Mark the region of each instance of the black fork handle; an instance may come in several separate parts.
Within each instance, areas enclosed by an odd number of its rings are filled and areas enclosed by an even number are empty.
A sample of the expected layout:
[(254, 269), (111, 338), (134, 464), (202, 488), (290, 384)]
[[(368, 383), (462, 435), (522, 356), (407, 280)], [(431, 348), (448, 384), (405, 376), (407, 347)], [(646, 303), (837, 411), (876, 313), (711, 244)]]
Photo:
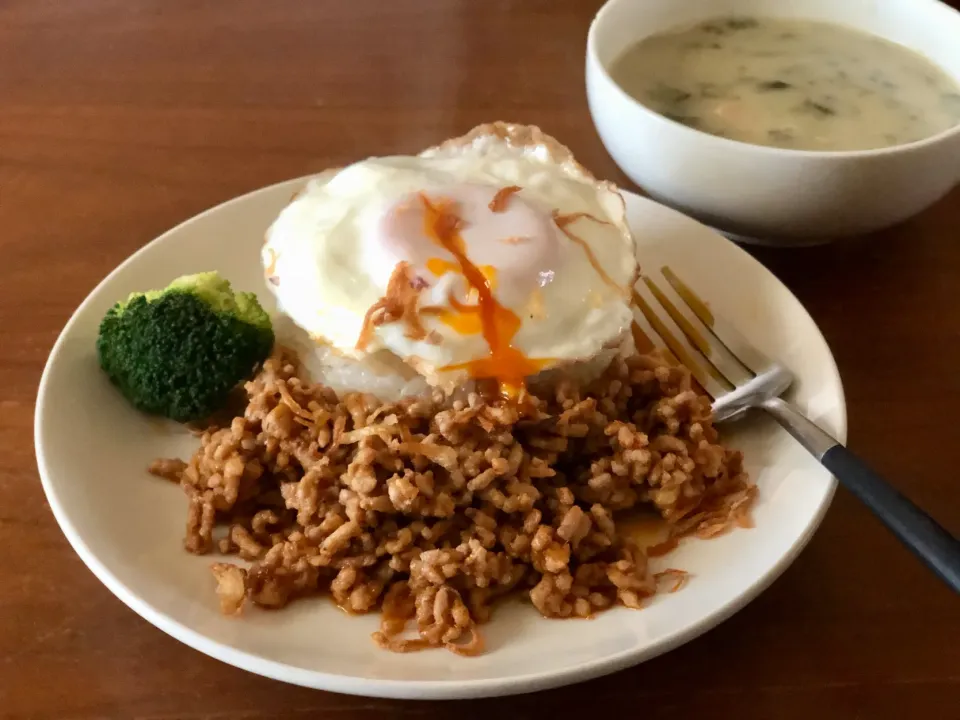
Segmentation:
[(932, 570), (956, 592), (960, 594), (960, 542), (921, 509), (899, 492), (850, 451), (838, 444), (826, 451), (820, 461), (840, 482), (866, 505), (888, 528)]
[(960, 595), (960, 541), (831, 436), (810, 420), (791, 404), (779, 398), (771, 398), (760, 406), (771, 414), (778, 422), (831, 472), (837, 480), (867, 506), (891, 531), (952, 589)]

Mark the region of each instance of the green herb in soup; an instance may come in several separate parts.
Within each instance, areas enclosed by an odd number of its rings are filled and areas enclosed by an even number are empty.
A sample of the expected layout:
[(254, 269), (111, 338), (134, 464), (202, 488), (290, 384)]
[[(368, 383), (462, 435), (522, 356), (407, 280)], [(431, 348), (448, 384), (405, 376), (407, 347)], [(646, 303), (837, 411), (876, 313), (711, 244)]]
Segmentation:
[(611, 67), (611, 76), (626, 92), (648, 107), (670, 119), (711, 134), (754, 144), (800, 149), (836, 151), (869, 149), (907, 143), (937, 134), (960, 123), (960, 88), (949, 75), (923, 56), (898, 44), (842, 26), (812, 21), (767, 18), (733, 17), (710, 20), (686, 29), (653, 36), (629, 48)]

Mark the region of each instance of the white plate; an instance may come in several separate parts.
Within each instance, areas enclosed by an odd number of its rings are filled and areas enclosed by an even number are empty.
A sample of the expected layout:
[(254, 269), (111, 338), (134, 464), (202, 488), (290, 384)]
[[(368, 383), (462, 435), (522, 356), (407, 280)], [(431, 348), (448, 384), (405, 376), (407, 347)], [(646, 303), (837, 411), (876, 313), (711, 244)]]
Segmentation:
[[(377, 628), (378, 616), (348, 617), (324, 599), (303, 600), (278, 613), (252, 609), (239, 619), (220, 615), (208, 558), (189, 555), (182, 548), (186, 507), (184, 495), (173, 485), (147, 475), (144, 468), (155, 456), (189, 456), (197, 440), (132, 410), (98, 369), (94, 344), (100, 318), (114, 302), (134, 291), (162, 287), (178, 275), (217, 268), (240, 289), (262, 290), (258, 253), (266, 227), (303, 181), (296, 180), (259, 190), (208, 211), (171, 230), (126, 261), (93, 291), (68, 323), (51, 354), (40, 385), (35, 422), (36, 453), (45, 491), (60, 526), (80, 557), (115, 595), (154, 625), (192, 647), (228, 663), (278, 680), (340, 692), (384, 697), (461, 698), (525, 692), (585, 680), (649, 659), (697, 636), (744, 606), (788, 566), (812, 535), (828, 506), (835, 487), (832, 477), (774, 424), (762, 417), (731, 428), (730, 441), (744, 450), (748, 469), (760, 486), (754, 529), (737, 531), (710, 541), (688, 541), (659, 563), (692, 571), (692, 580), (678, 593), (658, 596), (642, 611), (615, 609), (589, 621), (546, 621), (527, 605), (503, 606), (484, 629), (488, 651), (478, 658), (461, 658), (440, 650), (400, 656), (377, 649), (368, 636)], [(639, 240), (641, 262), (650, 269), (667, 263), (756, 344), (796, 372), (795, 400), (815, 420), (843, 440), (846, 426), (843, 392), (833, 358), (820, 332), (797, 300), (776, 278), (741, 249), (697, 222), (641, 197), (627, 194), (629, 220)]]

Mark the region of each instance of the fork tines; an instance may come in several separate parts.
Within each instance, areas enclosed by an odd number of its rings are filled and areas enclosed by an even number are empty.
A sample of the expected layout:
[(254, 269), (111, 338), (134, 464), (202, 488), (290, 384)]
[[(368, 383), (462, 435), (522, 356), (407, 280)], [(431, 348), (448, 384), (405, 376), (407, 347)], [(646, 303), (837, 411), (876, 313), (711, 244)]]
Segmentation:
[(658, 282), (648, 275), (643, 275), (635, 288), (634, 301), (646, 325), (643, 329), (652, 332), (680, 363), (685, 365), (707, 394), (716, 399), (741, 386), (773, 367), (774, 363), (750, 343), (729, 323), (715, 314), (697, 294), (666, 265), (660, 271), (665, 282)]

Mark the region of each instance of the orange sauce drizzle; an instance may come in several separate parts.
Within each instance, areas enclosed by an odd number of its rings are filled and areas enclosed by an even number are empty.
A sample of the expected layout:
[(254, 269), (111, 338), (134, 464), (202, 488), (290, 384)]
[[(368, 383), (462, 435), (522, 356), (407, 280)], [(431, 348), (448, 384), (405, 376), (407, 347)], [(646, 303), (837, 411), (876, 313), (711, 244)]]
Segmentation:
[(441, 321), (460, 335), (473, 335), (482, 333), (482, 323), (480, 313), (480, 306), (463, 303), (451, 294), (447, 294), (447, 302), (454, 310), (440, 306), (426, 306), (420, 309), (421, 314), (435, 316)]
[(561, 214), (558, 210), (554, 210), (553, 215), (554, 222), (567, 238), (581, 247), (591, 265), (600, 277), (602, 281), (622, 295), (629, 297), (631, 291), (620, 286), (608, 275), (599, 262), (589, 245), (581, 238), (572, 232), (567, 226), (581, 219), (589, 219), (600, 224), (609, 225), (608, 221), (602, 220), (586, 212), (580, 212), (565, 214)]
[(501, 213), (505, 211), (510, 198), (522, 189), (520, 186), (513, 185), (501, 188), (494, 196), (488, 206), (491, 211), (495, 213)]
[[(476, 290), (471, 287), (468, 292), (467, 303), (462, 302), (455, 298), (452, 293), (447, 295), (447, 302), (453, 310), (445, 307), (427, 306), (421, 309), (421, 313), (436, 316), (442, 322), (459, 334), (464, 335), (473, 335), (482, 333), (482, 324), (479, 312), (479, 304), (468, 304), (478, 302), (478, 295)], [(426, 264), (427, 270), (439, 277), (449, 272), (460, 274), (460, 265), (456, 262), (440, 258), (429, 258)], [(491, 265), (478, 266), (489, 284), (492, 290), (496, 290), (496, 268)]]
[(266, 276), (271, 276), (275, 275), (279, 254), (271, 247), (266, 248), (266, 252), (269, 256), (270, 260), (265, 270)]
[(360, 351), (364, 351), (372, 338), (375, 328), (381, 325), (402, 320), (407, 324), (406, 336), (415, 340), (425, 339), (428, 335), (420, 320), (418, 308), (420, 287), (415, 286), (410, 268), (410, 263), (400, 262), (395, 267), (389, 279), (385, 295), (367, 310), (355, 348)]
[(521, 326), (521, 320), (514, 312), (500, 304), (493, 294), (490, 282), (481, 270), (467, 256), (464, 242), (460, 234), (461, 220), (455, 213), (449, 201), (433, 202), (422, 192), (420, 198), (424, 208), (424, 233), (434, 242), (452, 255), (459, 266), (459, 271), (477, 295), (481, 331), (490, 351), (488, 356), (457, 365), (447, 366), (444, 370), (466, 370), (473, 378), (493, 378), (499, 383), (501, 394), (510, 398), (518, 397), (528, 376), (535, 374), (548, 364), (550, 360), (529, 358), (510, 344)]
[(428, 259), (426, 263), (427, 269), (434, 275), (439, 277), (449, 272), (459, 272), (459, 265), (453, 261), (451, 261), (440, 258), (433, 257)]
[[(429, 258), (426, 263), (427, 269), (434, 275), (439, 277), (449, 272), (460, 274), (460, 267), (458, 263), (440, 258)], [(478, 267), (494, 291), (497, 287), (497, 271), (495, 266), (491, 265), (482, 265)], [(471, 290), (471, 293), (475, 295), (475, 291)]]
[(275, 286), (280, 286), (279, 278), (276, 274), (276, 267), (279, 255), (272, 247), (267, 247), (266, 251), (269, 257), (269, 262), (265, 269), (265, 275), (268, 282)]

